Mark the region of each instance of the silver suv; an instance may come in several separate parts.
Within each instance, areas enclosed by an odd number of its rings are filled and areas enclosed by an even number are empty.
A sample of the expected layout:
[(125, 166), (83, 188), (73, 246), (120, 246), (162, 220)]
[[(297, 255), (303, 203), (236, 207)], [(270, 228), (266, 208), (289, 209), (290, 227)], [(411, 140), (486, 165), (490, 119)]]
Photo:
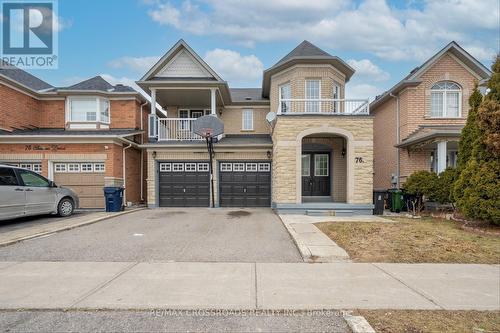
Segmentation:
[(38, 174), (26, 169), (0, 164), (0, 220), (3, 220), (27, 216), (46, 214), (57, 214), (64, 217), (72, 215), (75, 209), (78, 208), (79, 200), (76, 194), (72, 190), (63, 187), (59, 187), (53, 182)]

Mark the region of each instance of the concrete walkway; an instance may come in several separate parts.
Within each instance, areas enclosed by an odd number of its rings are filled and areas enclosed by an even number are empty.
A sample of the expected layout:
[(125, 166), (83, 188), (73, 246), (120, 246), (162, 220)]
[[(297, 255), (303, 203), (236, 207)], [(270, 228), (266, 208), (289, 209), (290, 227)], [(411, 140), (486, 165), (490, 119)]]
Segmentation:
[(479, 310), (500, 310), (499, 265), (409, 264), (380, 264), (346, 263), (320, 264), (288, 263), (279, 264), (267, 263), (184, 263), (89, 262), (0, 262), (0, 309), (146, 309), (159, 308), (182, 309), (414, 309)]
[[(54, 217), (54, 221), (49, 222), (51, 223), (35, 224), (31, 223), (25, 227), (17, 227), (11, 230), (0, 232), (0, 247), (10, 245), (25, 240), (43, 236), (53, 233), (67, 230), (94, 223), (107, 219), (134, 212), (145, 208), (137, 208), (115, 213), (103, 212), (96, 212), (78, 215), (66, 218), (60, 218)], [(45, 217), (41, 217), (42, 220)]]
[(279, 214), (280, 218), (296, 244), (302, 257), (305, 262), (316, 263), (350, 262), (349, 254), (314, 225), (314, 223), (329, 222), (341, 223), (342, 222), (375, 222), (394, 223), (394, 221), (371, 215), (363, 216), (316, 216), (285, 214)]

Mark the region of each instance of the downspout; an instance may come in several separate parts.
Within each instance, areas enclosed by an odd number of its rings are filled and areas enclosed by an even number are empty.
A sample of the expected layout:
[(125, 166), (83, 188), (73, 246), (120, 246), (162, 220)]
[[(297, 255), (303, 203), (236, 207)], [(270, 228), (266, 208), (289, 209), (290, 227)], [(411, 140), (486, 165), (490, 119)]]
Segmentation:
[(132, 144), (129, 144), (127, 147), (123, 148), (122, 153), (122, 158), (123, 162), (122, 165), (123, 171), (122, 169), (123, 177), (123, 185), (124, 189), (123, 194), (123, 201), (125, 206), (127, 202), (126, 199), (126, 192), (127, 194), (126, 185), (126, 150), (132, 147)]
[[(144, 200), (144, 188), (143, 184), (144, 180), (144, 162), (143, 155), (144, 151), (141, 147), (141, 157), (140, 178), (140, 198), (142, 203)], [(147, 100), (146, 102), (140, 105), (140, 130), (142, 131), (144, 130), (143, 121), (143, 107), (148, 104)], [(144, 133), (142, 133), (141, 136), (141, 144), (144, 144)]]
[[(399, 145), (400, 143), (400, 104), (399, 95), (397, 96), (392, 93), (388, 94), (395, 99), (396, 99), (396, 144)], [(396, 154), (397, 154), (396, 163), (396, 188), (400, 189), (400, 149), (401, 148), (397, 147)]]

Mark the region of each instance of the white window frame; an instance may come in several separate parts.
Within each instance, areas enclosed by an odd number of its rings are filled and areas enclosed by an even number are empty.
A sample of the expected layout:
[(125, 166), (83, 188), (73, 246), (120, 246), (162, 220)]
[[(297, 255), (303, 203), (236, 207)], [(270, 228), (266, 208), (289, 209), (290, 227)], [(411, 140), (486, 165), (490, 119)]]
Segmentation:
[(220, 171), (223, 172), (229, 172), (233, 171), (232, 164), (233, 163), (229, 163), (223, 162), (224, 163), (220, 163)]
[(64, 163), (55, 163), (54, 168), (55, 172), (59, 173), (63, 173), (67, 172), (67, 165)]
[(269, 172), (271, 168), (270, 165), (270, 163), (259, 163), (258, 167), (258, 171), (261, 172)]
[[(314, 176), (317, 177), (328, 177), (329, 175), (329, 170), (330, 166), (329, 155), (327, 154), (315, 154), (314, 157)], [(317, 171), (318, 171), (318, 163), (317, 159), (318, 157), (322, 157), (325, 156), (327, 157), (326, 162), (327, 162), (326, 169), (326, 175), (319, 175)]]
[(33, 163), (32, 166), (32, 171), (33, 171), (40, 174), (42, 171), (42, 164), (40, 163)]
[[(462, 118), (462, 90), (459, 84), (455, 82), (451, 81), (441, 81), (434, 83), (430, 90), (431, 91), (430, 96), (430, 109), (429, 116), (432, 118)], [(453, 94), (458, 94), (458, 112), (456, 116), (448, 114), (448, 94)], [(434, 94), (440, 94), (442, 99), (442, 108), (437, 115), (433, 113), (432, 107), (432, 100)], [(459, 89), (439, 88), (434, 88), (440, 84), (445, 84), (445, 86), (448, 84), (456, 85)]]
[[(242, 131), (253, 131), (254, 129), (254, 110), (252, 109), (243, 109), (242, 112)], [(248, 121), (249, 123), (246, 122)]]
[(171, 163), (160, 163), (159, 168), (161, 173), (162, 172), (170, 172), (172, 171), (172, 167)]
[[(110, 124), (111, 120), (111, 104), (109, 99), (101, 97), (91, 96), (71, 96), (67, 98), (66, 110), (67, 108), (67, 122), (88, 123), (97, 123)], [(73, 119), (72, 104), (73, 101), (95, 101), (95, 108), (96, 120), (77, 120)], [(101, 102), (106, 102), (108, 106), (108, 119), (103, 119), (101, 112), (102, 112), (101, 107)]]
[[(80, 166), (80, 172), (83, 173), (90, 173), (94, 172), (94, 165), (91, 163), (82, 163)], [(89, 168), (90, 166), (90, 170)]]
[(333, 103), (333, 112), (335, 113), (339, 113), (340, 111), (340, 104), (339, 100), (342, 98), (340, 97), (341, 91), (340, 84), (335, 81), (333, 81), (332, 86), (332, 96), (335, 101)]
[(241, 172), (245, 171), (245, 163), (239, 162), (237, 163), (233, 163), (233, 171), (236, 172)]
[[(307, 113), (320, 113), (321, 111), (321, 79), (306, 79), (305, 81), (305, 85), (304, 96), (307, 101), (306, 102), (304, 111)], [(308, 83), (310, 83), (311, 82), (318, 82), (318, 97), (316, 98), (311, 98), (308, 94)]]
[(248, 172), (257, 172), (258, 170), (258, 163), (246, 163), (245, 167), (245, 171)]
[(197, 170), (197, 164), (195, 163), (186, 163), (185, 162), (184, 167), (185, 172), (196, 172)]
[[(286, 101), (282, 102), (282, 99), (291, 99), (291, 92), (292, 94), (291, 88), (291, 84), (292, 83), (289, 82), (282, 84), (279, 87), (279, 99), (281, 103), (280, 107), (280, 111), (281, 113), (285, 113), (290, 112), (291, 106), (291, 101)], [(288, 89), (288, 95), (290, 96), (283, 96), (283, 91), (284, 87)]]
[(198, 163), (197, 167), (197, 171), (200, 172), (205, 172), (209, 171), (209, 163)]
[(76, 172), (80, 172), (80, 164), (78, 163), (68, 163), (67, 166), (67, 172), (73, 173)]
[(94, 172), (99, 173), (104, 173), (105, 171), (105, 163), (94, 163)]
[(172, 171), (175, 172), (184, 172), (184, 163), (172, 163)]

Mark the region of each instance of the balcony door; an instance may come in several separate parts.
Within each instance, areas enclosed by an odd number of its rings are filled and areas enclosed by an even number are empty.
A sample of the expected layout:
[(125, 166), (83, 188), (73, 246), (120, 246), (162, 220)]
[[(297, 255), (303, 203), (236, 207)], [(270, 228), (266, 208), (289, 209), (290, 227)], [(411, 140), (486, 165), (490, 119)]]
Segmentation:
[[(321, 85), (321, 80), (306, 80), (305, 85), (305, 99), (306, 97), (305, 112), (308, 113), (320, 113), (320, 107)], [(317, 99), (319, 101), (313, 101)]]
[(302, 156), (302, 196), (330, 196), (330, 153), (304, 153)]

